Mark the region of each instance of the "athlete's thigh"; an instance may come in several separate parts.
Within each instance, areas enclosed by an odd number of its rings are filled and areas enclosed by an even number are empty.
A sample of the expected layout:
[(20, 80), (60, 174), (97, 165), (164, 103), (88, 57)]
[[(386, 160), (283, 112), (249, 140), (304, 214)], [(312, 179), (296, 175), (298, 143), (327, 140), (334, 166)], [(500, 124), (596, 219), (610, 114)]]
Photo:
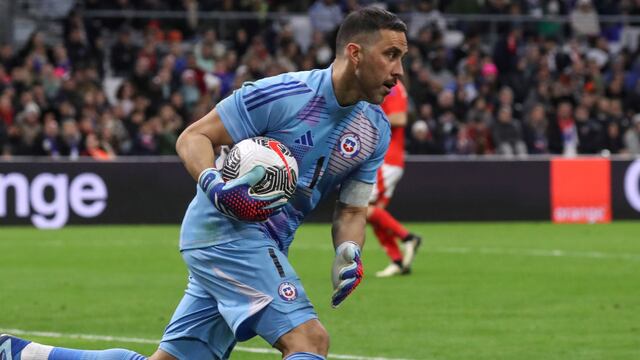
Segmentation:
[(372, 192), (369, 199), (369, 204), (377, 205), (384, 201), (384, 197), (385, 189), (384, 191), (383, 171), (384, 163), (378, 169), (376, 175), (376, 182), (372, 188)]
[(207, 248), (184, 251), (183, 255), (193, 275), (208, 293), (214, 294), (218, 304), (218, 309), (239, 341), (244, 341), (256, 335), (260, 335), (272, 344), (282, 335), (308, 320), (318, 318), (296, 273), (285, 256), (271, 239), (248, 239), (212, 246)]
[(202, 288), (194, 277), (190, 276), (188, 286), (182, 299), (176, 309), (164, 334), (159, 347), (161, 351), (156, 355), (161, 356), (163, 351), (179, 360), (188, 359), (226, 359), (236, 342), (233, 333), (218, 310), (217, 301)]
[(382, 173), (383, 190), (384, 197), (387, 199), (391, 199), (399, 181), (400, 181), (404, 172), (403, 168), (398, 166), (383, 164), (380, 169)]
[(383, 163), (377, 171), (376, 182), (371, 194), (369, 202), (372, 204), (382, 206), (386, 206), (393, 195), (393, 194), (398, 183), (402, 177), (404, 171), (402, 167), (386, 164)]

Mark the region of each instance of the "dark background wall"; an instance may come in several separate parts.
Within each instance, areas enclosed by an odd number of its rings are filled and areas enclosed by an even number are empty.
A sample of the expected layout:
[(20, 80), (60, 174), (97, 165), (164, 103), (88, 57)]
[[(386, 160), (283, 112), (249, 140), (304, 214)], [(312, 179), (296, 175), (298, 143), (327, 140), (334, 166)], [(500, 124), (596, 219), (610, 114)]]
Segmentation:
[[(38, 196), (55, 207), (65, 207), (68, 214), (64, 224), (117, 223), (179, 223), (189, 202), (193, 196), (196, 186), (179, 161), (148, 162), (146, 158), (144, 162), (130, 161), (105, 163), (87, 162), (0, 162), (0, 188), (0, 210), (6, 204), (5, 215), (0, 211), (0, 224), (31, 224), (38, 213), (47, 218), (54, 217), (55, 208), (43, 213), (42, 208), (32, 205)], [(405, 174), (398, 187), (389, 208), (400, 220), (423, 221), (550, 220), (549, 159), (519, 161), (489, 160), (412, 160), (407, 163)], [(94, 217), (84, 217), (75, 213), (70, 198), (78, 195), (68, 191), (75, 178), (84, 173), (94, 173), (104, 181), (108, 194), (103, 212)], [(614, 219), (640, 219), (640, 213), (631, 206), (624, 191), (624, 178), (632, 162), (627, 160), (615, 160), (611, 167), (612, 206)], [(28, 182), (30, 207), (28, 216), (16, 216), (16, 189), (6, 183), (9, 174), (23, 176)], [(329, 221), (335, 195), (316, 209), (308, 221)], [(41, 174), (66, 175), (66, 183), (62, 181), (56, 185), (47, 186)], [(41, 175), (39, 189), (33, 186), (34, 180)], [(640, 191), (640, 179), (636, 179), (636, 191)], [(37, 193), (44, 188), (44, 198)], [(59, 191), (65, 183), (68, 190)], [(85, 200), (88, 206), (95, 200)]]

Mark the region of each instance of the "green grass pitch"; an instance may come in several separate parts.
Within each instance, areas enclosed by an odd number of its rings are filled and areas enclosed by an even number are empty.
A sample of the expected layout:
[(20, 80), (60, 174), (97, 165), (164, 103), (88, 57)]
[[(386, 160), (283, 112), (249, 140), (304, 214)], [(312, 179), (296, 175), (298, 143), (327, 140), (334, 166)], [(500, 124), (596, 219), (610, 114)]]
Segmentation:
[[(364, 253), (365, 279), (343, 306), (336, 310), (330, 308), (330, 269), (333, 254), (328, 225), (303, 225), (290, 251), (290, 258), (331, 337), (331, 353), (343, 359), (556, 359), (640, 359), (640, 222), (618, 222), (606, 225), (554, 225), (547, 223), (466, 223), (408, 224), (409, 228), (423, 235), (426, 241), (417, 258), (412, 275), (388, 279), (376, 279), (374, 272), (386, 266), (386, 257), (370, 232)], [(147, 355), (156, 348), (149, 340), (159, 339), (186, 285), (186, 270), (177, 250), (178, 226), (77, 226), (55, 231), (39, 231), (31, 228), (1, 226), (0, 231), (0, 328), (24, 331), (25, 337), (51, 345), (97, 349), (123, 346)], [(279, 359), (276, 353), (251, 353), (246, 349), (269, 349), (261, 339), (253, 339), (232, 355), (232, 359)], [(78, 334), (120, 337), (116, 339), (73, 337)]]

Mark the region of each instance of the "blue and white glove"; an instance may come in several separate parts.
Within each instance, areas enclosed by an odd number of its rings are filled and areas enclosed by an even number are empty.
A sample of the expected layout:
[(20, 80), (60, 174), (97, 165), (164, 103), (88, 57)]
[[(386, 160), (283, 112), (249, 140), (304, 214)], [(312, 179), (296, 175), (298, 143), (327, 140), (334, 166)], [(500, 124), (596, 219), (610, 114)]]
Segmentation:
[(199, 176), (198, 183), (200, 187), (219, 211), (225, 215), (234, 219), (244, 221), (265, 221), (272, 215), (279, 211), (287, 202), (284, 191), (280, 191), (265, 195), (261, 195), (254, 193), (252, 187), (265, 177), (265, 169), (261, 166), (255, 166), (254, 168), (242, 176), (227, 182), (224, 181), (220, 172), (213, 168), (206, 168)]
[(332, 272), (332, 279), (334, 291), (332, 297), (332, 308), (338, 307), (343, 300), (359, 285), (363, 277), (363, 266), (361, 260), (361, 251), (358, 244), (350, 240), (339, 245), (336, 251), (336, 256), (334, 260)]

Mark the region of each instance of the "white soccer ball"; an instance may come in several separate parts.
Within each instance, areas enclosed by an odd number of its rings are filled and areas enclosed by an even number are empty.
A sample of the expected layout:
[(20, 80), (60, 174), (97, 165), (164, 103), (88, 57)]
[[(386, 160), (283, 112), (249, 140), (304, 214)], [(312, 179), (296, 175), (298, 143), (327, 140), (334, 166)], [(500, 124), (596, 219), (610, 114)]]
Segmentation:
[(282, 143), (274, 139), (266, 137), (256, 137), (239, 141), (229, 152), (224, 162), (222, 169), (222, 177), (226, 181), (242, 176), (258, 165), (263, 166), (266, 172), (264, 178), (252, 187), (253, 192), (260, 195), (270, 194), (279, 191), (283, 191), (287, 200), (291, 197), (296, 189), (298, 177), (298, 165), (290, 150)]

